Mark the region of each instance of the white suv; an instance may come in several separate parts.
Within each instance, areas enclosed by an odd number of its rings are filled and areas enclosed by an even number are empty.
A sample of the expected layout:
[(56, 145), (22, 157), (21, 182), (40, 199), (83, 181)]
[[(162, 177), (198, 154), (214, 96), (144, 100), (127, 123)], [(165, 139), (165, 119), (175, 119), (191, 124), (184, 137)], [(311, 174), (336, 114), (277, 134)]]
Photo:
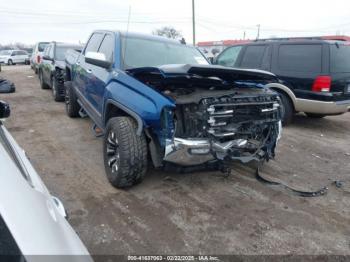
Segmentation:
[(4, 51), (0, 51), (0, 63), (4, 63), (9, 65), (13, 65), (17, 63), (22, 63), (27, 64), (29, 61), (29, 56), (27, 52), (23, 50), (2, 50)]

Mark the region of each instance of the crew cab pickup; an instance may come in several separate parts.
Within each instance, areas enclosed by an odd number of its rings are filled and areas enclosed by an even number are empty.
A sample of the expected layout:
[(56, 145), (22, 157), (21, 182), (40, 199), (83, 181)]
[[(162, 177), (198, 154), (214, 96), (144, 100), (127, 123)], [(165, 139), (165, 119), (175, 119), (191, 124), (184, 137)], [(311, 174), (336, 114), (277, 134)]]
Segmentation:
[(130, 33), (103, 31), (95, 31), (90, 37), (82, 52), (68, 51), (66, 57), (66, 70), (65, 93), (66, 111), (69, 117), (76, 117), (87, 114), (104, 134), (103, 149), (105, 170), (109, 181), (116, 187), (128, 187), (140, 182), (146, 173), (149, 155), (155, 168), (174, 166), (183, 168), (237, 160), (244, 162), (267, 160), (274, 157), (276, 144), (281, 132), (281, 113), (279, 95), (264, 86), (279, 80), (271, 73), (259, 70), (236, 69), (210, 65), (199, 50), (176, 41), (160, 37)]

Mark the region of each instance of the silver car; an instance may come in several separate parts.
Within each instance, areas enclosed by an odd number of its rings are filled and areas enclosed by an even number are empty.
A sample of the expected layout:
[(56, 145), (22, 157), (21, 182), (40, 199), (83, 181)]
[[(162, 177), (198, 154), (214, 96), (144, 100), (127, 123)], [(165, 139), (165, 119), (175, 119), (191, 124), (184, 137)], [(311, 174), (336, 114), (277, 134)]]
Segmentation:
[(3, 50), (1, 51), (0, 52), (0, 63), (8, 64), (9, 65), (13, 65), (19, 63), (29, 64), (29, 56), (27, 52), (23, 50)]
[(62, 204), (59, 199), (51, 196), (48, 190), (26, 156), (24, 151), (19, 146), (3, 124), (3, 119), (9, 116), (10, 109), (8, 105), (0, 100), (0, 255), (19, 255), (19, 261), (38, 261), (38, 257), (32, 255), (55, 255), (56, 260), (61, 260), (60, 255), (64, 255), (64, 261), (92, 261), (86, 248), (66, 219), (66, 213)]

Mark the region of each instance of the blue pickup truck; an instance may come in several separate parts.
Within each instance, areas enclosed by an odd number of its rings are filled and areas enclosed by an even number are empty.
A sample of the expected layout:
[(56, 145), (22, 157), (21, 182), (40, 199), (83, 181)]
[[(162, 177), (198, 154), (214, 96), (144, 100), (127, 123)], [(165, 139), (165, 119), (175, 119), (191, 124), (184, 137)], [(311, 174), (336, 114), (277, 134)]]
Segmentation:
[(91, 35), (82, 52), (69, 51), (66, 58), (65, 103), (68, 116), (73, 117), (88, 115), (103, 134), (103, 151), (106, 174), (111, 184), (118, 188), (129, 187), (143, 180), (149, 163), (158, 168), (170, 166), (189, 168), (196, 166), (206, 166), (210, 163), (224, 163), (237, 160), (244, 162), (267, 160), (274, 157), (276, 144), (281, 132), (281, 110), (279, 95), (263, 86), (279, 80), (274, 75), (266, 71), (238, 69), (210, 65), (206, 59), (198, 49), (173, 40), (155, 36), (111, 31), (95, 31)]

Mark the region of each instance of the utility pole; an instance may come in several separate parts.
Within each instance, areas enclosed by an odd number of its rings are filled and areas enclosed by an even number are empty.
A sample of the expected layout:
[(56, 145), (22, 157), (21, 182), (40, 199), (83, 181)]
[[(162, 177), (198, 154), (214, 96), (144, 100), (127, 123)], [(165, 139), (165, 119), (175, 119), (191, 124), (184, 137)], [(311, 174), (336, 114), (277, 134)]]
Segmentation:
[(257, 37), (256, 39), (258, 40), (260, 35), (260, 24), (258, 24), (257, 27), (258, 28)]
[(243, 36), (243, 40), (245, 40), (246, 35), (246, 31), (244, 31)]
[(196, 40), (195, 29), (195, 0), (192, 0), (192, 18), (193, 34), (193, 46), (197, 45), (196, 44)]

